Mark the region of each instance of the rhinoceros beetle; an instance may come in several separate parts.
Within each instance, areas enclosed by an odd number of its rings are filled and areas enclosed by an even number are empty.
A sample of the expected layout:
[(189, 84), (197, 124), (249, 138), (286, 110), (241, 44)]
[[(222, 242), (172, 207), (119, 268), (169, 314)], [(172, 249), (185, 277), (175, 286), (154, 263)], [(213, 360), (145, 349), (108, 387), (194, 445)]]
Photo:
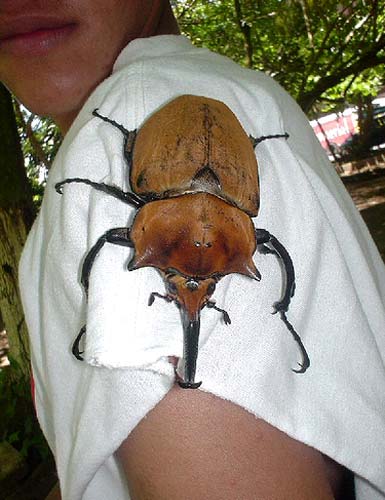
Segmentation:
[[(238, 273), (255, 280), (262, 278), (251, 257), (257, 249), (264, 254), (274, 254), (282, 265), (285, 281), (282, 297), (273, 306), (299, 346), (302, 356), (300, 368), (292, 371), (303, 373), (311, 365), (303, 343), (286, 316), (290, 301), (295, 289), (294, 267), (290, 256), (283, 245), (265, 229), (255, 229), (251, 219), (258, 214), (259, 200), (258, 167), (254, 151), (255, 146), (265, 139), (288, 138), (286, 133), (255, 138), (247, 135), (235, 115), (224, 103), (207, 97), (184, 95), (171, 101), (145, 121), (139, 130), (129, 131), (120, 124), (94, 110), (93, 115), (119, 129), (124, 134), (124, 153), (129, 169), (129, 178), (132, 192), (124, 192), (117, 187), (80, 178), (70, 178), (56, 184), (57, 192), (62, 193), (63, 185), (71, 183), (83, 183), (112, 196), (137, 209), (132, 226), (113, 228), (103, 234), (86, 255), (81, 274), (81, 282), (87, 295), (90, 272), (95, 259), (105, 243), (127, 246), (135, 250), (127, 268), (131, 270), (149, 266), (156, 268), (165, 280), (166, 295), (154, 292), (150, 295), (149, 306), (157, 297), (176, 304), (180, 310), (184, 334), (184, 378), (177, 383), (184, 388), (198, 388), (201, 382), (195, 382), (195, 376), (200, 326), (200, 310), (206, 306), (221, 313), (225, 324), (231, 323), (228, 313), (217, 306), (211, 297), (219, 280), (230, 273)], [(79, 343), (86, 330), (85, 325), (80, 331), (73, 345), (72, 351), (75, 357), (82, 360)]]

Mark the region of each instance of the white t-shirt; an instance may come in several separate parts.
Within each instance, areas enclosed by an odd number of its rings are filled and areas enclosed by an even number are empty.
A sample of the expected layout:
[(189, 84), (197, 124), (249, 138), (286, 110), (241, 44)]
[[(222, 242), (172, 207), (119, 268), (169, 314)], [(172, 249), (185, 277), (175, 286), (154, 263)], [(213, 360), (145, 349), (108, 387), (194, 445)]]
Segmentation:
[[(150, 292), (164, 293), (164, 283), (152, 267), (130, 272), (124, 268), (133, 250), (107, 243), (96, 259), (91, 273), (88, 302), (80, 283), (81, 266), (88, 250), (108, 228), (131, 226), (134, 208), (85, 184), (64, 185), (63, 196), (55, 192), (55, 183), (76, 176), (129, 189), (127, 165), (123, 156), (123, 135), (119, 130), (91, 115), (95, 108), (131, 131), (167, 102), (182, 94), (201, 95), (223, 101), (236, 115), (247, 133), (255, 137), (288, 132), (289, 139), (266, 140), (255, 148), (259, 167), (261, 209), (254, 225), (272, 232), (285, 246), (294, 261), (297, 288), (288, 313), (309, 354), (312, 366), (302, 375), (292, 371), (301, 360), (298, 346), (277, 315), (271, 315), (271, 305), (279, 299), (283, 279), (275, 256), (255, 254), (254, 259), (263, 279), (259, 283), (238, 274), (222, 278), (213, 296), (218, 306), (228, 311), (233, 324), (225, 326), (221, 314), (207, 307), (201, 313), (201, 340), (196, 378), (203, 381), (200, 390), (208, 391), (237, 404), (299, 440), (319, 450), (355, 473), (357, 500), (385, 499), (385, 355), (384, 266), (364, 223), (314, 135), (304, 114), (278, 84), (262, 73), (241, 68), (228, 59), (193, 46), (185, 37), (170, 35), (132, 41), (118, 57), (112, 75), (93, 92), (67, 134), (51, 169), (41, 210), (29, 236), (20, 265), (21, 290), (31, 342), (37, 413), (43, 430), (56, 459), (63, 500), (129, 499), (125, 480), (112, 453), (153, 406), (163, 398), (175, 381), (167, 355), (182, 356), (182, 331), (178, 308), (158, 299), (150, 309), (147, 304)], [(72, 343), (83, 324), (87, 324), (85, 362), (77, 361), (71, 353)]]

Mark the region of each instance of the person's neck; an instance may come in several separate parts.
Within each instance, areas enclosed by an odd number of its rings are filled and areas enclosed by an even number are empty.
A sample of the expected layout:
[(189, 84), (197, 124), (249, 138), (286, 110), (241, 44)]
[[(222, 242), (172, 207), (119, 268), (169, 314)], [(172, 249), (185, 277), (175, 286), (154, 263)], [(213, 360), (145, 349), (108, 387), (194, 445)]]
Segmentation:
[[(167, 5), (163, 8), (158, 16), (153, 19), (143, 31), (140, 38), (145, 38), (158, 35), (165, 35), (170, 34), (179, 35), (180, 31), (169, 2), (166, 2)], [(59, 127), (64, 137), (78, 114), (81, 108), (80, 108), (57, 117), (52, 117)]]
[(157, 35), (176, 34), (175, 35), (181, 34), (172, 10), (170, 3), (168, 1), (160, 0), (155, 0), (152, 13), (142, 31), (140, 37), (144, 38)]

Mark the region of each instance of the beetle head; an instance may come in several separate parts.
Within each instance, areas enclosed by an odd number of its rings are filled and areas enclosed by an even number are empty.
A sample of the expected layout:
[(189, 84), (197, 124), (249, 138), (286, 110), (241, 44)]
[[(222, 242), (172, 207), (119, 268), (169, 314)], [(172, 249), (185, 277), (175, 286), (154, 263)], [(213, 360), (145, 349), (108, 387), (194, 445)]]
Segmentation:
[(206, 305), (214, 291), (218, 278), (214, 277), (210, 277), (202, 279), (182, 275), (176, 271), (172, 270), (167, 270), (171, 272), (163, 273), (168, 296), (177, 304), (180, 309), (183, 327), (184, 337), (184, 378), (177, 383), (183, 388), (194, 389), (200, 386), (201, 382), (195, 382), (195, 375), (199, 341), (200, 325), (200, 311)]
[(195, 193), (168, 199), (164, 199), (148, 203), (138, 211), (129, 234), (135, 246), (135, 252), (128, 266), (130, 270), (148, 266), (154, 267), (166, 273), (169, 268), (176, 269), (181, 281), (176, 284), (180, 297), (191, 296), (190, 290), (183, 280), (183, 276), (196, 277), (199, 282), (198, 291), (208, 290), (209, 282), (205, 282), (206, 278), (214, 276), (223, 276), (233, 273), (238, 273), (259, 280), (260, 276), (252, 258), (256, 248), (255, 229), (249, 216), (241, 210), (208, 193)]
[(203, 279), (196, 278), (182, 275), (177, 272), (169, 272), (164, 275), (165, 284), (169, 297), (173, 299), (180, 308), (183, 316), (185, 315), (187, 321), (194, 321), (198, 319), (200, 314), (200, 310), (205, 306), (214, 292), (218, 278), (214, 277), (210, 277)]

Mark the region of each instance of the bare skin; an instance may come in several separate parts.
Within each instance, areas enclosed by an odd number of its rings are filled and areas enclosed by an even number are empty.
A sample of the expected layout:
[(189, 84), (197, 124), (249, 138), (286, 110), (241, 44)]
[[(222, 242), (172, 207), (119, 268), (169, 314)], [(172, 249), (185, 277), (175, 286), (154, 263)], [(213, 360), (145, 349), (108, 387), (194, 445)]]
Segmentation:
[[(235, 405), (200, 391), (185, 391), (175, 387), (162, 401), (137, 427), (123, 443), (117, 452), (135, 500), (165, 499), (170, 500), (203, 498), (241, 500), (262, 499), (277, 500), (286, 498), (322, 500), (332, 498), (333, 475), (337, 482), (341, 471), (336, 464), (327, 465), (319, 452), (296, 441)], [(135, 38), (163, 34), (179, 34), (168, 0), (45, 0), (0, 0), (0, 79), (33, 113), (52, 117), (65, 135), (86, 100), (96, 86), (110, 74), (117, 56), (124, 46)], [(60, 500), (60, 491), (57, 486), (48, 496), (48, 500)]]
[[(132, 40), (139, 37), (169, 33), (179, 33), (168, 3), (163, 0), (72, 0), (1, 0), (0, 5), (0, 79), (19, 99), (29, 109), (39, 115), (52, 117), (64, 135), (93, 89), (110, 74), (115, 60), (121, 50)], [(56, 29), (38, 34), (37, 29), (56, 27)], [(30, 34), (24, 38), (11, 36), (21, 32)]]
[[(304, 500), (325, 500), (334, 498), (333, 489), (337, 487), (338, 465), (329, 469), (321, 453), (293, 439), (264, 421), (255, 417), (238, 406), (201, 391), (182, 390), (175, 387), (167, 395), (134, 430), (117, 452), (125, 471), (133, 500), (192, 500), (209, 498), (213, 500), (285, 500), (289, 499)], [(333, 476), (336, 469), (337, 477)]]

